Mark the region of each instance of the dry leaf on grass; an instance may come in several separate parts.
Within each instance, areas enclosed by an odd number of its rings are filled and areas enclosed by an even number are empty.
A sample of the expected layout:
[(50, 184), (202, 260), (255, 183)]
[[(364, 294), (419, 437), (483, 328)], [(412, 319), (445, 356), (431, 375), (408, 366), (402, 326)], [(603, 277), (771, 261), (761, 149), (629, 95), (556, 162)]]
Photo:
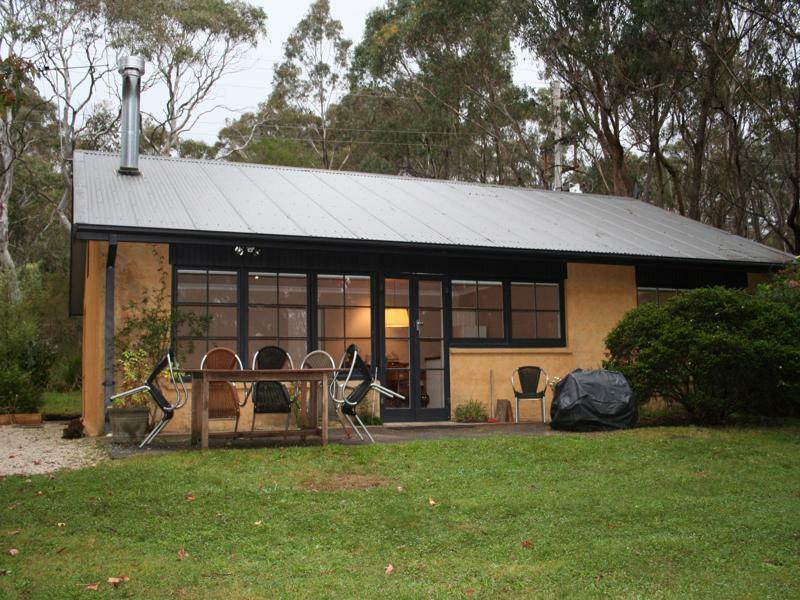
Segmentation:
[(189, 556), (188, 552), (184, 549), (182, 547), (177, 553), (179, 560), (183, 560), (187, 558)]
[(56, 527), (63, 528), (66, 526), (66, 523), (62, 522), (58, 522)]
[(40, 490), (36, 492), (36, 496), (43, 496), (44, 494), (44, 492)]
[(386, 575), (393, 573), (395, 569), (393, 565), (391, 564), (390, 564), (385, 567), (385, 574), (388, 574)]
[(17, 507), (17, 505), (15, 504), (11, 504), (7, 506), (8, 510), (15, 510)]
[(521, 544), (521, 545), (523, 548), (527, 548), (531, 547), (532, 544), (530, 540), (524, 540)]
[(7, 535), (10, 536), (16, 535), (20, 533), (22, 531), (19, 529), (15, 529), (17, 530), (12, 530), (7, 532)]
[(60, 548), (56, 549), (55, 553), (59, 554), (63, 552), (66, 548), (67, 547), (58, 547)]
[(7, 552), (7, 554), (13, 557), (18, 555), (19, 553), (18, 549), (14, 548), (10, 548)]
[(262, 520), (258, 520), (254, 522), (255, 527), (256, 526), (261, 526), (263, 521)]
[(437, 504), (435, 500), (431, 497), (429, 497), (428, 501), (430, 506), (434, 506)]
[(117, 577), (110, 577), (106, 580), (110, 585), (115, 587), (121, 584), (121, 583), (129, 581), (129, 577), (127, 576), (121, 576)]
[(397, 486), (397, 490), (398, 492), (402, 492), (403, 491), (403, 487), (401, 486)]
[(99, 586), (99, 583), (88, 583), (90, 584), (86, 584), (85, 589), (88, 590), (93, 591), (97, 591)]
[(467, 596), (471, 596), (475, 593), (474, 592), (473, 588), (468, 588), (464, 591)]
[(191, 502), (196, 500), (196, 498), (193, 494), (193, 493), (190, 492), (186, 494), (185, 497), (188, 502)]

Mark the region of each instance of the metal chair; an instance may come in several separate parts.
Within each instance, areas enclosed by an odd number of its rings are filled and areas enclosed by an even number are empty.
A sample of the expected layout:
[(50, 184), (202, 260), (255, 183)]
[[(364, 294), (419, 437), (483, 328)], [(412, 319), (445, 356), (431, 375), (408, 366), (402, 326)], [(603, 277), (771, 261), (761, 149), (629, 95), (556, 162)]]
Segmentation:
[[(366, 399), (368, 393), (372, 390), (376, 391), (380, 394), (405, 400), (405, 397), (377, 383), (374, 376), (360, 355), (355, 344), (351, 344), (345, 351), (331, 383), (331, 397), (362, 441), (365, 439), (352, 419), (353, 417), (373, 444), (374, 439), (357, 413), (357, 406)], [(348, 395), (347, 387), (354, 373), (362, 380)], [(343, 373), (348, 372), (342, 381)]]
[[(174, 411), (180, 409), (186, 402), (188, 398), (188, 392), (182, 378), (176, 374), (178, 366), (170, 351), (168, 351), (162, 360), (158, 363), (142, 386), (111, 396), (110, 400), (121, 398), (144, 392), (148, 393), (155, 404), (162, 412), (162, 417), (141, 443), (139, 449), (151, 443), (173, 417)], [(170, 381), (176, 392), (176, 401), (174, 405), (167, 400), (160, 389), (158, 383), (158, 378), (165, 369), (168, 369)]]
[[(209, 420), (234, 419), (234, 432), (238, 431), (241, 409), (247, 402), (247, 394), (243, 402), (239, 403), (239, 395), (235, 384), (228, 382), (210, 382), (209, 387)], [(227, 348), (217, 347), (209, 351), (203, 358), (200, 365), (200, 369), (224, 370), (243, 369), (242, 362), (235, 352)]]
[[(292, 407), (295, 399), (289, 392), (283, 383), (275, 381), (261, 381), (254, 384), (251, 388), (253, 395), (253, 417), (250, 431), (254, 431), (257, 414), (287, 414), (285, 431), (288, 431), (291, 419)], [(252, 369), (283, 369), (287, 364), (290, 369), (294, 369), (292, 359), (286, 350), (277, 346), (265, 346), (257, 351), (253, 358)]]
[[(301, 364), (300, 368), (319, 369), (335, 369), (336, 365), (332, 356), (324, 350), (314, 350), (305, 356)], [(331, 401), (334, 414), (342, 426), (344, 432), (348, 439), (353, 436), (347, 427), (337, 404)], [(323, 410), (328, 410), (327, 402), (323, 402)]]
[[(525, 366), (515, 369), (510, 380), (516, 401), (515, 423), (519, 423), (520, 400), (539, 400), (541, 404), (542, 423), (546, 423), (546, 406), (545, 395), (549, 379), (548, 375), (542, 368), (535, 366)], [(544, 376), (544, 384), (540, 392), (539, 387), (542, 373)], [(515, 378), (519, 381), (520, 389), (518, 389), (515, 383)]]

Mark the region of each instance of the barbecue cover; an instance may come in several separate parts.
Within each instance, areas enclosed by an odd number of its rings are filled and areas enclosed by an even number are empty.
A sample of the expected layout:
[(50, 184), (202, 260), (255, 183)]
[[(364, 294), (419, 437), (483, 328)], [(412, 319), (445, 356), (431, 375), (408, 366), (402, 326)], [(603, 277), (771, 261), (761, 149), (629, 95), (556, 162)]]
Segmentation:
[(591, 431), (621, 429), (634, 427), (637, 422), (638, 414), (632, 391), (625, 377), (619, 372), (603, 370), (589, 370), (575, 369), (556, 385), (554, 399), (551, 405), (551, 426), (555, 429), (579, 431)]

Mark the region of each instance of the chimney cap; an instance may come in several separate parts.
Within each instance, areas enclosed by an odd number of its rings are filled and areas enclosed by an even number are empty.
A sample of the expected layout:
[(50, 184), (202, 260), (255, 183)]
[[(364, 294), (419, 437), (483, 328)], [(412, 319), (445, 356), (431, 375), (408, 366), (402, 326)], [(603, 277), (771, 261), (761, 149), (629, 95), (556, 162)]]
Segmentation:
[(140, 76), (145, 74), (145, 60), (143, 56), (137, 55), (126, 55), (118, 57), (118, 72), (121, 74), (130, 69), (134, 69), (138, 71)]

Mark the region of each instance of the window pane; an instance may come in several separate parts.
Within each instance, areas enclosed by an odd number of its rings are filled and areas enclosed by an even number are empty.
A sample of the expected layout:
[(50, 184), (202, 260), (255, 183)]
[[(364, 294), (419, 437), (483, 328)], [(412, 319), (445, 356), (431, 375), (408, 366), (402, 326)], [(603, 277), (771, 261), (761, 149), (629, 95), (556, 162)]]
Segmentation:
[(179, 339), (177, 343), (177, 356), (180, 367), (186, 369), (196, 369), (200, 367), (201, 358), (206, 354), (206, 340), (183, 340)]
[(663, 306), (672, 298), (677, 295), (677, 289), (666, 289), (658, 288), (658, 305)]
[(531, 311), (512, 311), (512, 337), (515, 339), (532, 339), (536, 337), (535, 313)]
[(385, 307), (409, 307), (409, 282), (405, 279), (385, 279)]
[(307, 288), (306, 277), (301, 275), (283, 275), (282, 273), (279, 277), (279, 303), (283, 305), (307, 305)]
[(207, 298), (206, 293), (206, 287), (207, 281), (205, 272), (179, 271), (177, 275), (177, 303), (205, 303)]
[(272, 346), (278, 346), (280, 345), (276, 339), (259, 339), (255, 340), (251, 339), (248, 344), (248, 348), (249, 354), (245, 368), (250, 368), (252, 366), (255, 353), (265, 347)]
[(254, 273), (249, 275), (249, 303), (254, 304), (276, 304), (277, 300), (277, 278), (275, 274), (259, 273)]
[(421, 322), (420, 331), (420, 336), (424, 338), (439, 338), (443, 336), (442, 317), (442, 311), (435, 309), (419, 310), (419, 318)]
[(539, 338), (561, 338), (559, 313), (555, 312), (537, 312), (537, 333)]
[(237, 309), (234, 307), (226, 307), (211, 305), (209, 307), (209, 315), (211, 319), (209, 326), (209, 337), (225, 337), (236, 336), (237, 332)]
[(248, 326), (248, 330), (249, 336), (254, 337), (258, 336), (263, 337), (274, 337), (278, 335), (277, 312), (275, 308), (250, 307), (249, 311)]
[(427, 409), (439, 409), (444, 408), (444, 372), (441, 370), (423, 370), (421, 373), (421, 380), (423, 387), (422, 403), (422, 408)]
[(209, 303), (228, 303), (235, 304), (237, 301), (237, 275), (234, 273), (218, 273), (210, 272), (208, 278), (208, 287)]
[(442, 305), (442, 286), (440, 281), (435, 281), (419, 280), (419, 307), (429, 307), (440, 308)]
[(370, 289), (370, 278), (365, 276), (345, 276), (345, 303), (349, 306), (371, 306)]
[(556, 284), (540, 284), (536, 283), (536, 310), (560, 310), (559, 299), (559, 286)]
[(278, 335), (282, 337), (305, 337), (307, 334), (307, 310), (304, 308), (278, 308)]
[(322, 340), (319, 345), (321, 349), (329, 353), (334, 359), (335, 365), (339, 365), (345, 349), (345, 344), (343, 339), (333, 339), (331, 340)]
[(318, 275), (317, 291), (318, 301), (320, 305), (328, 305), (339, 306), (343, 305), (344, 300), (343, 289), (343, 276)]
[(288, 352), (291, 357), (295, 368), (299, 368), (300, 364), (307, 353), (307, 341), (304, 339), (298, 339), (296, 340), (282, 340), (277, 344)]
[(420, 343), (420, 364), (421, 368), (443, 368), (443, 356), (442, 341), (426, 341)]
[(388, 368), (397, 367), (406, 367), (410, 364), (409, 344), (408, 340), (386, 340), (386, 360)]
[(658, 297), (657, 290), (652, 288), (638, 288), (638, 304), (641, 305), (650, 302), (658, 302)]
[(359, 353), (367, 364), (371, 366), (371, 340), (368, 338), (349, 338), (346, 342), (347, 345), (352, 344), (356, 345)]
[(478, 337), (477, 313), (473, 310), (452, 310), (452, 323), (453, 337), (460, 338), (474, 338)]
[(486, 338), (501, 338), (504, 336), (503, 327), (503, 313), (500, 311), (478, 311), (478, 327), (479, 337)]
[(453, 281), (451, 288), (452, 304), (453, 308), (477, 308), (477, 293), (476, 282), (472, 281)]
[(237, 339), (228, 339), (226, 340), (208, 340), (208, 347), (209, 351), (214, 348), (221, 347), (227, 348), (231, 350), (235, 353), (237, 352)]
[(533, 310), (535, 307), (535, 286), (531, 283), (523, 283), (511, 282), (511, 305), (513, 309), (520, 309)]
[(371, 334), (371, 313), (370, 308), (346, 308), (345, 332), (348, 337), (369, 337)]
[(324, 338), (344, 337), (344, 312), (342, 308), (326, 308), (318, 310), (318, 323), (319, 337)]
[(481, 309), (502, 309), (503, 305), (502, 284), (499, 282), (478, 282), (478, 304)]
[(207, 325), (204, 321), (206, 314), (206, 306), (193, 306), (183, 305), (177, 308), (176, 314), (178, 318), (177, 336), (205, 336), (207, 329)]

